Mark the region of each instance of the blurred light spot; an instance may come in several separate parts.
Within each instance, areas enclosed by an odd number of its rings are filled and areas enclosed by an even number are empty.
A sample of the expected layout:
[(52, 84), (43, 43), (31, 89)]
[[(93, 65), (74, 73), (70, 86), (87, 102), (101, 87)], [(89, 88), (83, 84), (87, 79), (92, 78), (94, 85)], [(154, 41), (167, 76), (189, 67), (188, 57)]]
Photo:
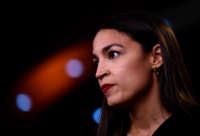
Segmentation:
[(172, 24), (167, 18), (163, 18), (164, 22), (169, 25), (172, 30), (174, 28)]
[(30, 110), (32, 105), (32, 101), (30, 97), (28, 95), (24, 94), (18, 94), (16, 97), (16, 104), (19, 109), (25, 112), (31, 111)]
[(102, 108), (97, 108), (93, 113), (93, 119), (95, 123), (99, 124), (100, 123), (100, 119)]
[(73, 59), (71, 60), (67, 63), (65, 69), (66, 67), (66, 70), (67, 74), (74, 78), (76, 78), (80, 76), (83, 72), (83, 66), (82, 62), (76, 59)]

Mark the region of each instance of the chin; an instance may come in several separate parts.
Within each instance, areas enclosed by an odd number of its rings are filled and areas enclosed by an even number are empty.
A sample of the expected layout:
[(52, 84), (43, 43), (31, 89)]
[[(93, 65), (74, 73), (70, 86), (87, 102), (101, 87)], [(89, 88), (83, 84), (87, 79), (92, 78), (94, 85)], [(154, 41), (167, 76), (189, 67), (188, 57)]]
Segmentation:
[(129, 110), (131, 106), (129, 102), (127, 101), (113, 100), (109, 99), (111, 100), (107, 99), (107, 102), (108, 106), (119, 109), (125, 110)]
[(113, 107), (119, 107), (120, 108), (121, 107), (122, 108), (124, 104), (123, 103), (122, 101), (110, 99), (107, 99), (108, 106)]
[(108, 106), (113, 107), (119, 104), (119, 102), (115, 100), (109, 99), (107, 99)]

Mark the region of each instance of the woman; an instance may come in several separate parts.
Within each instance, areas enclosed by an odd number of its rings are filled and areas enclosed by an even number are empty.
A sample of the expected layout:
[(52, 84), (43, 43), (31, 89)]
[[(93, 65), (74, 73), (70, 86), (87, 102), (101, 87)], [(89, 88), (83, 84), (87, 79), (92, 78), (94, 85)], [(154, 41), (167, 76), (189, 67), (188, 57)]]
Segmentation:
[(120, 136), (124, 135), (131, 136), (146, 136), (157, 135), (161, 136), (166, 135), (180, 135), (180, 133), (187, 134), (193, 132), (193, 127), (187, 128), (193, 123), (191, 111), (192, 107), (199, 105), (193, 99), (189, 82), (189, 77), (184, 64), (179, 45), (171, 28), (165, 23), (161, 17), (140, 13), (133, 13), (131, 14), (122, 14), (115, 17), (100, 26), (93, 42), (93, 60), (97, 67), (96, 72), (96, 77), (105, 97), (103, 101), (101, 119), (98, 130), (98, 136)]

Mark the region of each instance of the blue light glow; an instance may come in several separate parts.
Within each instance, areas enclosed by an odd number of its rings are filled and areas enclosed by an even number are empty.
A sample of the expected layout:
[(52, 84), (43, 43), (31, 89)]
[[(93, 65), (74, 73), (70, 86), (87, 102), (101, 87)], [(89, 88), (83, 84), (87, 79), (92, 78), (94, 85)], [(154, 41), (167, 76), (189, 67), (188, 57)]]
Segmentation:
[(30, 97), (28, 95), (24, 94), (18, 94), (16, 97), (16, 104), (19, 109), (24, 112), (26, 112), (30, 111), (32, 105), (32, 101)]
[(82, 62), (76, 59), (73, 59), (69, 61), (66, 65), (66, 71), (68, 75), (74, 78), (76, 78), (80, 76), (83, 72), (83, 66)]
[(100, 123), (100, 119), (102, 108), (97, 108), (93, 113), (93, 119), (95, 123), (99, 124)]

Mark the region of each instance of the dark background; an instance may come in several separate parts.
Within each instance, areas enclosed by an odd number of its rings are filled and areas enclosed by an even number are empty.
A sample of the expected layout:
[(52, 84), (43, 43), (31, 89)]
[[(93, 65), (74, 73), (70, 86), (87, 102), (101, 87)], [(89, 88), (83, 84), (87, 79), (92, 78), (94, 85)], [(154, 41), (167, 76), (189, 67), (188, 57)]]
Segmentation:
[(31, 120), (28, 115), (17, 112), (13, 107), (8, 98), (12, 94), (11, 89), (20, 76), (42, 59), (57, 51), (62, 49), (75, 42), (84, 39), (91, 38), (96, 25), (102, 20), (102, 18), (112, 13), (130, 10), (143, 10), (157, 13), (169, 19), (173, 25), (174, 30), (182, 49), (185, 62), (192, 79), (193, 85), (196, 90), (196, 96), (200, 101), (199, 92), (198, 79), (200, 74), (199, 69), (199, 41), (200, 5), (198, 0), (188, 0), (176, 1), (172, 0), (164, 1), (126, 0), (128, 1), (112, 0), (107, 2), (99, 1), (88, 2), (84, 1), (68, 1), (64, 3), (54, 2), (24, 2), (2, 3), (1, 20), (1, 69), (1, 99), (0, 104), (1, 108), (0, 112), (2, 129), (8, 132), (17, 132), (22, 133), (26, 130), (31, 133), (39, 133), (50, 134), (54, 132), (58, 135), (62, 133), (65, 135), (88, 135), (86, 136), (95, 135), (97, 126), (92, 119), (92, 112), (101, 105), (101, 99), (102, 95), (99, 90), (95, 78), (88, 79), (86, 83), (77, 88), (74, 92), (64, 97), (55, 103), (50, 107)]

